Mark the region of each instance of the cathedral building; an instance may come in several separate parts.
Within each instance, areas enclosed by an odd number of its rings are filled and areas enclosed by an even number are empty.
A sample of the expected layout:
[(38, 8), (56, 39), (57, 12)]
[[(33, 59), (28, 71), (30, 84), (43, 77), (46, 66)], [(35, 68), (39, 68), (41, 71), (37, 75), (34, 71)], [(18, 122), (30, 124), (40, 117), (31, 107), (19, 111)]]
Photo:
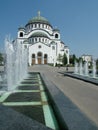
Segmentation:
[(25, 48), (28, 48), (28, 62), (30, 66), (34, 64), (53, 64), (60, 63), (60, 61), (58, 59), (59, 56), (63, 56), (64, 54), (65, 53), (67, 57), (67, 64), (69, 64), (69, 50), (68, 46), (65, 45), (61, 40), (60, 30), (56, 28), (53, 27), (48, 20), (40, 15), (40, 12), (38, 12), (38, 16), (34, 17), (30, 20), (28, 22), (25, 26), (26, 27), (19, 27), (18, 31), (17, 42), (22, 44)]

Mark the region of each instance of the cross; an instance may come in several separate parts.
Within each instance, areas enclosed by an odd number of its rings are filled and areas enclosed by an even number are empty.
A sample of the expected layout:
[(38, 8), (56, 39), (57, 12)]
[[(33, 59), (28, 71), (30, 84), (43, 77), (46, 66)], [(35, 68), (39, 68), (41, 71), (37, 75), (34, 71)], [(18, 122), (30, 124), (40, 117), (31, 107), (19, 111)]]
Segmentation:
[(40, 17), (40, 11), (38, 11), (38, 17)]

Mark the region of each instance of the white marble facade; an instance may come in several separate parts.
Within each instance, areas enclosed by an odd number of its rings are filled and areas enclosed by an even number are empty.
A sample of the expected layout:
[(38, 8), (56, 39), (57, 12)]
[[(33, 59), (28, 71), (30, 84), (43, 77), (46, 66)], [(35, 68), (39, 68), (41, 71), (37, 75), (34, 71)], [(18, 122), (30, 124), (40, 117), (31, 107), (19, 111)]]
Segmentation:
[(59, 54), (63, 55), (65, 53), (67, 57), (68, 65), (69, 63), (69, 50), (68, 46), (65, 45), (64, 42), (61, 41), (61, 38), (59, 29), (55, 28), (57, 29), (53, 28), (53, 27), (48, 20), (40, 15), (40, 12), (38, 12), (38, 16), (34, 17), (30, 20), (28, 22), (25, 26), (26, 27), (19, 27), (18, 31), (18, 35), (16, 41), (17, 39), (17, 43), (21, 43), (24, 47), (28, 47), (28, 62), (30, 66), (33, 64), (45, 64), (50, 63), (54, 64), (58, 63), (58, 61), (57, 59)]

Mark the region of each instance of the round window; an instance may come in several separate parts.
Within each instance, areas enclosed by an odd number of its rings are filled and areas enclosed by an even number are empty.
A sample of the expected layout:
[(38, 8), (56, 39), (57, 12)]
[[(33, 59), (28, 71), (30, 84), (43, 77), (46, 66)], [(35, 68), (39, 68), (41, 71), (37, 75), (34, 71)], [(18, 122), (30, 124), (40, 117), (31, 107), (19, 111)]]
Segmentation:
[(39, 45), (38, 47), (40, 50), (41, 46), (41, 45)]

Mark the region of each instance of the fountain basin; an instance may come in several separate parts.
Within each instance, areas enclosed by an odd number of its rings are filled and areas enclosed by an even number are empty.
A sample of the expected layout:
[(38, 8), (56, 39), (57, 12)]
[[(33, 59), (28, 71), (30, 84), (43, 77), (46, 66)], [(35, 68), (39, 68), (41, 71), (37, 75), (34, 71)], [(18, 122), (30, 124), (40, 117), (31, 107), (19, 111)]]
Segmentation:
[[(46, 94), (47, 93), (44, 89), (44, 86), (39, 73), (34, 73), (34, 75), (30, 73), (29, 75), (28, 73), (28, 78), (24, 79), (16, 88), (13, 92), (6, 92), (1, 96), (0, 101), (3, 105), (7, 106), (18, 112), (24, 114), (22, 115), (28, 116), (28, 117), (41, 123), (46, 126), (51, 128), (55, 130), (60, 130), (59, 125), (59, 124), (56, 119), (55, 115), (53, 111), (48, 98)], [(30, 81), (29, 79), (30, 77)]]
[(98, 85), (98, 78), (94, 78), (89, 76), (81, 75), (73, 73), (64, 73), (64, 76), (68, 76), (74, 78), (85, 81), (86, 82), (92, 83), (96, 85)]

